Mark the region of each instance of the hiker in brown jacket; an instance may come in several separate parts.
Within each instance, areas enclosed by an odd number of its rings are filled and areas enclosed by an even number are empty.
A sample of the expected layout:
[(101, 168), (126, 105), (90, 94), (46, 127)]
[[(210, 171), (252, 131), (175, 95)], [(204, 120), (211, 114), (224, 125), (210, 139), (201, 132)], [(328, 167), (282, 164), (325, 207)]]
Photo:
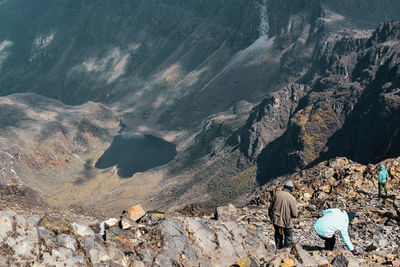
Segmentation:
[(298, 216), (298, 212), (297, 203), (292, 193), (294, 186), (292, 181), (287, 181), (282, 191), (277, 191), (271, 199), (271, 203), (269, 209), (269, 215), (271, 219), (274, 226), (275, 232), (275, 238), (276, 248), (279, 249), (292, 246), (292, 231), (293, 225), (292, 218), (296, 218)]

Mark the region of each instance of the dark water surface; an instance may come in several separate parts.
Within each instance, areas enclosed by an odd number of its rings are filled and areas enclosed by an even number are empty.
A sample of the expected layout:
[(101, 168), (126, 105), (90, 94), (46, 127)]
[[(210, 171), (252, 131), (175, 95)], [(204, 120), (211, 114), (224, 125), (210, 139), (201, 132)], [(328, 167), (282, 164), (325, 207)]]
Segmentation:
[(118, 169), (118, 175), (122, 178), (128, 178), (137, 172), (143, 172), (155, 167), (160, 166), (169, 162), (175, 157), (177, 153), (175, 145), (164, 140), (150, 135), (135, 135), (131, 136), (123, 135), (118, 135), (114, 137), (111, 145), (98, 160), (95, 165), (96, 168), (103, 169), (117, 165)]

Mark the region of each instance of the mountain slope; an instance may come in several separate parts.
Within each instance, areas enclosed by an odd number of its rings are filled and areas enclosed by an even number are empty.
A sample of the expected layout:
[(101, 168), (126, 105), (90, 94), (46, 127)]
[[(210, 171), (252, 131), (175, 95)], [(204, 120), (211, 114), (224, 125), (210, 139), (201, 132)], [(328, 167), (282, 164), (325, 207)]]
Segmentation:
[[(293, 171), (319, 161), (337, 156), (346, 156), (362, 163), (375, 162), (384, 158), (398, 155), (398, 120), (400, 98), (398, 94), (399, 74), (399, 23), (391, 22), (380, 25), (372, 35), (363, 32), (350, 34), (345, 33), (341, 36), (328, 39), (315, 54), (313, 68), (297, 83), (281, 92), (294, 91), (290, 99), (278, 94), (272, 94), (256, 108), (242, 132), (241, 150), (247, 154), (255, 149), (259, 168), (259, 179), (264, 181), (289, 171)], [(273, 132), (267, 128), (271, 125), (281, 123), (282, 127), (273, 127), (277, 133), (272, 138), (268, 136)], [(282, 109), (286, 112), (285, 117), (276, 116)], [(309, 88), (305, 93), (303, 88)], [(283, 107), (279, 106), (282, 101)]]
[[(109, 107), (90, 103), (87, 109), (103, 107), (111, 114), (102, 139), (97, 136), (98, 146), (89, 152), (82, 150), (78, 151), (85, 159), (76, 166), (67, 162), (71, 172), (54, 173), (52, 168), (43, 168), (43, 173), (37, 174), (34, 165), (15, 170), (20, 180), (37, 189), (41, 183), (40, 176), (57, 188), (46, 196), (58, 204), (80, 203), (103, 206), (110, 211), (133, 200), (145, 203), (146, 207), (175, 208), (194, 201), (225, 202), (255, 188), (256, 184), (338, 155), (345, 155), (365, 163), (396, 155), (398, 146), (396, 119), (388, 119), (397, 116), (397, 47), (398, 39), (396, 23), (383, 24), (371, 38), (372, 31), (379, 21), (399, 18), (399, 4), (386, 0), (379, 5), (373, 0), (334, 1), (300, 0), (237, 0), (231, 1), (129, 0), (57, 0), (43, 3), (33, 9), (29, 0), (1, 1), (0, 9), (0, 56), (0, 94), (5, 95), (16, 92), (32, 92), (55, 98), (67, 104), (82, 104), (88, 100), (101, 102)], [(109, 169), (102, 171), (90, 168), (118, 130), (127, 134), (140, 133), (151, 134), (176, 143), (178, 156), (169, 164), (122, 181)], [(8, 100), (13, 103), (5, 107), (4, 129), (10, 126), (25, 134), (29, 131), (40, 137), (40, 130), (13, 123), (18, 119), (31, 120), (40, 125), (46, 121), (46, 116), (36, 119), (10, 107), (21, 100)], [(80, 114), (80, 106), (70, 106), (49, 100), (49, 105), (39, 112), (53, 111), (51, 105), (63, 107), (56, 112), (66, 113), (70, 109)], [(14, 141), (7, 131), (3, 140), (6, 154)], [(40, 140), (33, 144), (21, 143), (21, 149), (27, 151), (39, 147)], [(22, 110), (33, 109), (43, 101), (38, 98)], [(87, 124), (71, 120), (75, 132)], [(369, 124), (377, 119), (381, 121), (373, 131), (369, 131)], [(123, 199), (107, 198), (111, 191)], [(8, 116), (17, 116), (10, 124)], [(90, 179), (81, 179), (89, 173)], [(379, 145), (366, 146), (366, 142)]]

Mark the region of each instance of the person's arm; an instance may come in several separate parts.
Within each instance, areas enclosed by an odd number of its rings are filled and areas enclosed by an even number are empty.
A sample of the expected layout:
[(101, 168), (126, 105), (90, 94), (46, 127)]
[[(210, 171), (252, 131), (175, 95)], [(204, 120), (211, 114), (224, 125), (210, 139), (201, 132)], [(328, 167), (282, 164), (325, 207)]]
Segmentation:
[(298, 216), (298, 209), (296, 200), (293, 198), (294, 199), (290, 202), (291, 216), (293, 218), (297, 218)]
[(272, 211), (273, 213), (273, 208), (275, 201), (275, 194), (274, 194), (271, 199), (270, 204), (270, 206), (268, 212), (269, 217), (272, 219), (272, 214), (273, 216)]
[(348, 249), (350, 250), (348, 251), (353, 251), (354, 249), (354, 247), (350, 239), (348, 232), (348, 227), (346, 227), (340, 230), (340, 234), (343, 240), (343, 241)]

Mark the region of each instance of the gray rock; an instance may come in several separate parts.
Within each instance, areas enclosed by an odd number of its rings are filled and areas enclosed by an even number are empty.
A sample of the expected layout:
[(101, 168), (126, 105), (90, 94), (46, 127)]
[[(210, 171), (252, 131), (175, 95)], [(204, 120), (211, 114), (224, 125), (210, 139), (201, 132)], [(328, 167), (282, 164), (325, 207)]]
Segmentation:
[(324, 171), (323, 175), (325, 179), (328, 179), (333, 177), (335, 173), (335, 170), (332, 168), (328, 168), (328, 169)]
[(188, 231), (192, 234), (193, 238), (193, 240), (198, 247), (207, 254), (211, 255), (216, 252), (215, 251), (217, 247), (216, 243), (214, 243), (215, 237), (213, 232), (212, 232), (201, 223), (198, 221), (192, 218), (187, 218), (186, 222), (187, 224)]
[(186, 232), (182, 223), (179, 219), (170, 217), (166, 217), (166, 219), (162, 222), (161, 226), (161, 230), (163, 234), (168, 234), (174, 236), (179, 236)]
[(133, 265), (133, 267), (146, 267), (146, 266), (142, 261), (138, 260), (134, 260)]
[(318, 264), (309, 253), (304, 250), (300, 244), (295, 244), (292, 248), (291, 250), (291, 254), (295, 255), (296, 259), (302, 264), (305, 266), (317, 266)]
[(55, 261), (54, 261), (52, 256), (47, 252), (44, 252), (43, 255), (42, 260), (40, 265), (37, 266), (56, 266), (56, 265)]
[(185, 248), (189, 242), (188, 238), (186, 236), (182, 235), (178, 236), (171, 236), (173, 237), (168, 236), (164, 238), (164, 241), (166, 246), (174, 248), (175, 250), (180, 252), (184, 251)]
[(125, 230), (128, 230), (136, 227), (137, 225), (137, 223), (129, 218), (125, 216), (124, 215), (121, 219), (121, 228)]
[(153, 250), (149, 249), (144, 249), (146, 250), (141, 250), (137, 251), (139, 257), (143, 263), (147, 266), (151, 266), (152, 263), (155, 256), (155, 254)]
[(184, 257), (188, 259), (189, 262), (193, 263), (193, 266), (197, 266), (198, 264), (198, 258), (195, 251), (192, 246), (187, 246), (184, 250), (182, 255), (184, 255)]
[(74, 236), (63, 234), (61, 234), (57, 236), (57, 242), (62, 246), (66, 248), (71, 249), (75, 254), (77, 250), (77, 242)]
[(216, 234), (218, 245), (225, 257), (230, 257), (235, 259), (237, 258), (236, 251), (231, 241), (228, 236), (225, 235), (224, 232), (220, 231), (217, 231)]
[(127, 258), (124, 253), (120, 250), (112, 246), (108, 246), (108, 252), (111, 259), (111, 263), (120, 264), (118, 265), (125, 266), (129, 266), (129, 262)]
[(359, 260), (355, 258), (348, 258), (349, 264), (348, 262), (348, 267), (357, 267), (362, 266), (362, 262)]
[(335, 257), (331, 263), (334, 267), (348, 267), (349, 262), (346, 257), (342, 254), (340, 254)]
[(379, 247), (383, 248), (387, 246), (388, 242), (386, 239), (380, 238), (382, 239), (379, 239), (378, 243)]
[(109, 228), (118, 227), (118, 226), (120, 220), (116, 218), (110, 218), (104, 221), (105, 225)]
[(219, 207), (216, 209), (216, 213), (215, 215), (218, 220), (231, 220), (236, 221), (238, 214), (237, 209), (231, 204), (227, 205), (229, 206), (223, 206)]
[(106, 232), (106, 236), (107, 234), (107, 233), (117, 235), (128, 232), (126, 231), (125, 231), (119, 228), (110, 228), (112, 229), (107, 229)]
[(47, 228), (42, 226), (38, 226), (40, 227), (37, 227), (39, 235), (39, 238), (43, 239), (45, 241), (50, 238), (52, 238), (56, 236), (54, 232)]
[(83, 256), (79, 255), (74, 255), (73, 250), (61, 247), (60, 248), (52, 250), (52, 258), (56, 266), (84, 266), (85, 262), (85, 260)]
[[(13, 254), (14, 259), (24, 259), (22, 258), (33, 260), (37, 258), (36, 255), (40, 254), (39, 253), (38, 238), (38, 234), (32, 233), (33, 234), (20, 235), (14, 238), (10, 237), (6, 240), (6, 244), (12, 248), (14, 252), (14, 256)], [(23, 260), (21, 261), (17, 261), (20, 262), (24, 262)]]
[(83, 237), (88, 236), (94, 238), (95, 234), (93, 230), (91, 228), (84, 224), (79, 222), (72, 222), (71, 225), (75, 234), (76, 234)]
[(174, 267), (172, 259), (167, 255), (161, 254), (160, 254), (155, 258), (154, 265), (152, 266), (163, 267)]
[(91, 261), (93, 264), (108, 263), (110, 262), (111, 258), (108, 252), (106, 247), (102, 244), (98, 242), (95, 242), (94, 248), (90, 249), (89, 250), (89, 254)]
[(14, 231), (13, 226), (15, 219), (14, 221), (14, 216), (16, 216), (16, 213), (12, 211), (7, 210), (5, 211), (0, 211), (0, 242), (7, 238), (7, 234), (12, 232)]

